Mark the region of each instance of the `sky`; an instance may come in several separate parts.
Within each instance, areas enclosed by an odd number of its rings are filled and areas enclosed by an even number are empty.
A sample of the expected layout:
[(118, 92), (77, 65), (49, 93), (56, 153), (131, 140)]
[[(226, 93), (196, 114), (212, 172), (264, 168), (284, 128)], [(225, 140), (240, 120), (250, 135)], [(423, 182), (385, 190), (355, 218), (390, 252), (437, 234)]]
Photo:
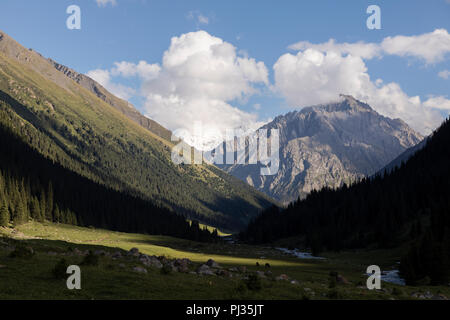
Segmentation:
[[(113, 93), (131, 102), (144, 114), (174, 131), (192, 135), (200, 125), (203, 133), (186, 140), (201, 149), (207, 149), (216, 143), (226, 129), (253, 130), (277, 116), (306, 106), (336, 101), (340, 93), (350, 94), (372, 106), (377, 112), (392, 118), (400, 118), (422, 134), (429, 134), (449, 115), (450, 107), (450, 0), (410, 1), (373, 1), (356, 0), (352, 1), (236, 0), (160, 0), (0, 0), (0, 28), (23, 45), (92, 77)], [(81, 29), (68, 29), (66, 23), (70, 15), (66, 11), (70, 5), (78, 5), (81, 11)], [(371, 15), (366, 9), (372, 4), (380, 8), (381, 29), (368, 29), (366, 21)]]

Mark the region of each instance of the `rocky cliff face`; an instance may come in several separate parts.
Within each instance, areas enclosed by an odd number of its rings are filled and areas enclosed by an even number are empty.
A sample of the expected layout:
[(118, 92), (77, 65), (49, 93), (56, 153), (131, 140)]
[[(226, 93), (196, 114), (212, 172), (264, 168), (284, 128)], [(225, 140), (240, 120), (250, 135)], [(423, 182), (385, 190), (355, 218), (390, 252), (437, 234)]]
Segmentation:
[(51, 59), (47, 59), (54, 67), (54, 68), (62, 73), (67, 77), (73, 80), (86, 89), (92, 92), (98, 97), (121, 112), (122, 113), (135, 122), (159, 136), (170, 142), (171, 137), (171, 132), (156, 122), (142, 115), (132, 104), (117, 97), (110, 93), (102, 86), (98, 82), (83, 74), (81, 74), (70, 68), (56, 62)]
[(389, 119), (379, 114), (368, 105), (357, 100), (350, 96), (342, 95), (340, 102), (304, 108), (300, 111), (292, 112), (278, 117), (261, 129), (278, 129), (280, 138), (280, 163), (278, 172), (271, 176), (260, 176), (260, 165), (245, 164), (224, 165), (220, 167), (235, 176), (280, 201), (286, 203), (305, 195), (315, 189), (319, 189), (325, 186), (337, 187), (344, 183), (349, 183), (364, 176), (371, 175), (394, 159), (404, 151), (420, 142), (424, 138), (399, 119)]

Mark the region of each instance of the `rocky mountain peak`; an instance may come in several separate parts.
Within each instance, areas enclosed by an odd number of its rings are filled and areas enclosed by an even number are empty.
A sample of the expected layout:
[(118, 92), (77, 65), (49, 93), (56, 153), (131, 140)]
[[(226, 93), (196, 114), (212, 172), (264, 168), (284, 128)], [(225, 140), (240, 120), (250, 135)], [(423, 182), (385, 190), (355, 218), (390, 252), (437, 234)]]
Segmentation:
[(364, 176), (372, 175), (407, 149), (422, 141), (423, 137), (412, 129), (404, 122), (398, 119), (390, 119), (379, 114), (368, 105), (348, 95), (341, 95), (339, 101), (305, 108), (276, 117), (273, 121), (265, 125), (263, 129), (278, 129), (280, 138), (280, 166), (278, 172), (272, 176), (261, 176), (259, 172), (260, 166), (239, 164), (226, 166), (221, 166), (226, 171), (245, 181), (278, 200), (288, 202), (305, 195), (315, 189), (319, 189), (325, 186), (332, 187), (337, 187), (344, 183), (348, 184)]

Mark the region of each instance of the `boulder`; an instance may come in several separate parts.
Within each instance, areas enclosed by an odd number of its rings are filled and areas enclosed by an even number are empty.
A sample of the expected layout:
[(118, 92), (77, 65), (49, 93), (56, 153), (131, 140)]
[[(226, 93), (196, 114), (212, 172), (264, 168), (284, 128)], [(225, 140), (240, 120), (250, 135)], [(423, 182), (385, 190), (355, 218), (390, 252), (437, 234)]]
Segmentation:
[(336, 277), (336, 282), (342, 284), (349, 284), (349, 282), (346, 278), (339, 274)]
[(264, 275), (265, 273), (265, 276), (270, 277), (272, 277), (273, 273), (269, 270), (265, 271)]
[(105, 256), (108, 254), (103, 250), (96, 250), (95, 252), (94, 250), (94, 255), (99, 256)]
[(181, 259), (176, 259), (174, 263), (175, 266), (178, 267), (188, 268), (192, 263), (189, 259), (185, 258)]
[(289, 277), (285, 274), (281, 274), (280, 276), (276, 277), (276, 280), (279, 281), (288, 281), (289, 279)]
[(245, 273), (247, 270), (248, 269), (244, 266), (240, 266), (239, 265), (238, 270), (240, 273)]
[(122, 253), (120, 251), (116, 251), (112, 254), (112, 258), (114, 259), (118, 259), (122, 258)]
[(220, 267), (218, 263), (211, 259), (209, 259), (206, 263), (207, 266), (213, 268), (218, 268)]
[(215, 275), (215, 274), (208, 265), (204, 264), (197, 269), (197, 273), (200, 275)]
[(140, 255), (139, 250), (138, 248), (133, 248), (129, 250), (128, 255), (129, 256), (138, 257)]
[(216, 274), (223, 277), (232, 278), (232, 273), (229, 272), (229, 271), (221, 269), (220, 269), (218, 270), (217, 270)]
[(142, 267), (137, 266), (133, 268), (133, 270), (134, 272), (146, 274), (147, 272), (147, 270), (146, 269)]
[(148, 261), (150, 266), (156, 268), (160, 269), (164, 266), (163, 265), (156, 257), (152, 256), (153, 257), (150, 257)]
[(73, 253), (75, 255), (80, 256), (84, 255), (82, 254), (84, 253), (77, 248), (74, 248)]
[(178, 272), (183, 273), (189, 273), (189, 271), (190, 271), (188, 266), (186, 265), (181, 265), (176, 268), (178, 268)]

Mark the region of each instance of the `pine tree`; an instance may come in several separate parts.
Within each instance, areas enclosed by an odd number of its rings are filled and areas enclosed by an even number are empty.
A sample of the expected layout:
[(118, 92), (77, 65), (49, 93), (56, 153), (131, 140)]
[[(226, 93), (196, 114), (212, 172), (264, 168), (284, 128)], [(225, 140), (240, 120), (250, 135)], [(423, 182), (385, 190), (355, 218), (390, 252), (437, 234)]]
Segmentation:
[(41, 189), (40, 198), (39, 196), (40, 209), (41, 219), (44, 220), (46, 219), (47, 206), (46, 205), (46, 197), (45, 193), (43, 189)]
[(8, 207), (5, 201), (2, 201), (0, 209), (0, 226), (6, 227), (9, 225), (10, 217)]
[(31, 217), (36, 221), (42, 221), (41, 210), (38, 199), (35, 197), (33, 197), (31, 203), (31, 207), (30, 209), (31, 213)]
[(46, 218), (48, 221), (52, 221), (53, 205), (53, 186), (51, 182), (50, 182), (48, 186), (47, 196), (46, 203)]
[(23, 203), (21, 199), (16, 200), (16, 204), (14, 210), (13, 221), (15, 225), (19, 225), (25, 223), (26, 221), (26, 214)]
[(57, 203), (54, 207), (53, 216), (53, 221), (56, 222), (61, 222), (61, 212)]

